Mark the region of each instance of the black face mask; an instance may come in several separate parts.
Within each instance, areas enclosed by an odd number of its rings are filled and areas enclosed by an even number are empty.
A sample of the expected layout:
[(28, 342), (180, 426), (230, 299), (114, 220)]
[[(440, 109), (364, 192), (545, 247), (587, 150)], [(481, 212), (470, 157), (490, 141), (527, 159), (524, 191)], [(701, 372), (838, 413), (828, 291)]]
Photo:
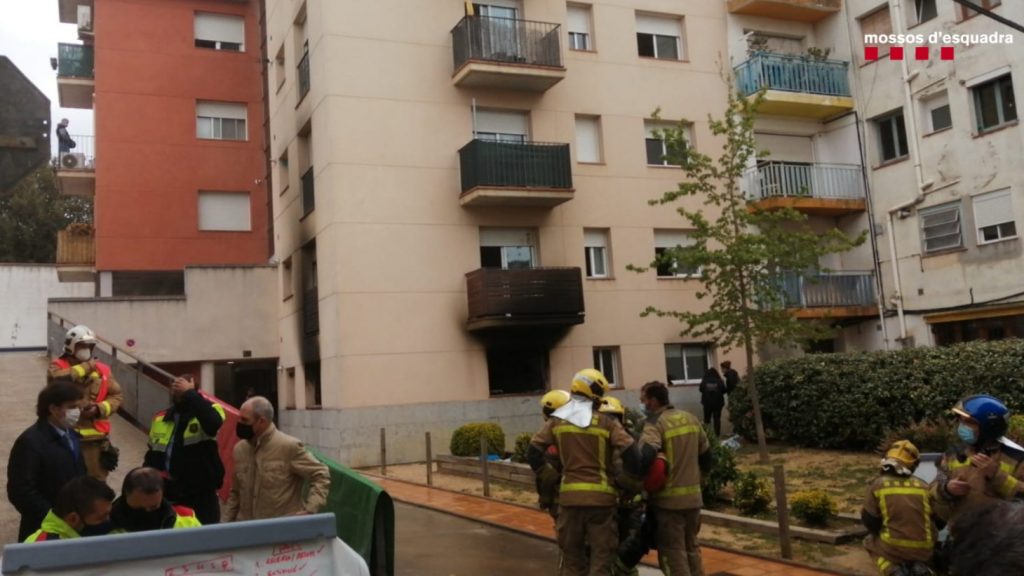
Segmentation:
[(253, 438), (255, 434), (252, 425), (242, 423), (240, 420), (236, 425), (236, 434), (239, 438), (244, 440), (248, 440)]
[(125, 515), (133, 531), (146, 530), (153, 530), (163, 528), (162, 522), (166, 512), (161, 508), (152, 511), (136, 510), (126, 506)]
[(86, 524), (80, 532), (80, 536), (84, 537), (106, 535), (113, 529), (111, 522), (108, 521), (100, 524)]

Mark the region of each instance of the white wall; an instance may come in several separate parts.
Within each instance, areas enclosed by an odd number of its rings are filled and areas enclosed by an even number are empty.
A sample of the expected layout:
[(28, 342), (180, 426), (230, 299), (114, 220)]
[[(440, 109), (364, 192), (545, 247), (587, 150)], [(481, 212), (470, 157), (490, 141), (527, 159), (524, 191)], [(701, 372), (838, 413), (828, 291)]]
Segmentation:
[(4, 349), (45, 347), (47, 342), (47, 332), (46, 317), (48, 298), (76, 297), (88, 297), (94, 294), (95, 288), (93, 283), (59, 283), (55, 265), (49, 264), (37, 265), (31, 264), (1, 264), (0, 269), (0, 292), (3, 296), (3, 302), (0, 306), (0, 350)]

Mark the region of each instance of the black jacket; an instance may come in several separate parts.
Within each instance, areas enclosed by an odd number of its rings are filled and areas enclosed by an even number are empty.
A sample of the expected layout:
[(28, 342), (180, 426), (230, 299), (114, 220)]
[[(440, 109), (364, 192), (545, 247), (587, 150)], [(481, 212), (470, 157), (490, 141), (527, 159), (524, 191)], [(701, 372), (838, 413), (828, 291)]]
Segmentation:
[(38, 420), (15, 440), (9, 457), (7, 491), (8, 499), (21, 515), (19, 530), (19, 542), (39, 529), (43, 519), (51, 508), (58, 491), (70, 480), (86, 473), (80, 449), (76, 458), (67, 443), (47, 420)]
[(177, 512), (168, 500), (164, 498), (159, 509), (152, 512), (133, 511), (128, 505), (123, 495), (113, 502), (110, 517), (113, 530), (123, 530), (127, 532), (137, 532), (173, 528), (177, 519)]
[(706, 373), (702, 379), (699, 388), (701, 395), (701, 403), (706, 406), (711, 407), (722, 407), (725, 403), (726, 385), (722, 380), (720, 376), (717, 376), (712, 373)]
[[(169, 476), (166, 489), (166, 497), (172, 501), (176, 501), (184, 495), (194, 495), (207, 493), (218, 490), (222, 486), (225, 470), (219, 454), (215, 438), (224, 421), (211, 402), (194, 390), (189, 390), (180, 401), (164, 412), (163, 420), (173, 423), (176, 413), (180, 419), (174, 433), (170, 470), (165, 470), (165, 453), (149, 449), (144, 458), (144, 465), (168, 472)], [(183, 446), (183, 439), (186, 429), (193, 424), (193, 419), (211, 439), (188, 446)]]
[(734, 392), (740, 381), (739, 373), (734, 369), (730, 368), (724, 371), (724, 376), (726, 384), (726, 393), (731, 394)]

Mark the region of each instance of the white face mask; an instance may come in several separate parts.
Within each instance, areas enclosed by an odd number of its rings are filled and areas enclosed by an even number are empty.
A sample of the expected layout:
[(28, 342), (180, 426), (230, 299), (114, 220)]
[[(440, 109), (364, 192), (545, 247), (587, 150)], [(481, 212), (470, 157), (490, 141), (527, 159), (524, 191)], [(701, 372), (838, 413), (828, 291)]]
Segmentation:
[(66, 410), (65, 415), (64, 422), (66, 427), (70, 429), (75, 427), (79, 421), (81, 413), (81, 411), (78, 407)]
[(82, 362), (86, 362), (92, 358), (92, 350), (88, 348), (83, 348), (76, 351), (75, 354), (75, 358)]

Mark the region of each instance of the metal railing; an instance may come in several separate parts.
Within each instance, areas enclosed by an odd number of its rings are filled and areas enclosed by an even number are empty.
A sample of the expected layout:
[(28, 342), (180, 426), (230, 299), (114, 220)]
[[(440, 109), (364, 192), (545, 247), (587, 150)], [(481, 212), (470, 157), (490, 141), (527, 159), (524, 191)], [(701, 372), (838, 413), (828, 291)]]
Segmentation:
[(797, 197), (827, 199), (861, 199), (865, 198), (861, 167), (857, 165), (816, 163), (812, 164), (777, 161), (768, 161), (746, 171), (743, 177), (743, 185), (747, 197), (756, 200), (777, 197)]
[(452, 30), (454, 64), (456, 71), (467, 62), (474, 60), (548, 67), (562, 67), (560, 44), (560, 24), (513, 19), (478, 16), (465, 16)]
[(794, 308), (838, 307), (851, 306), (872, 306), (876, 304), (875, 285), (872, 272), (834, 272), (809, 275), (791, 273), (783, 274), (781, 282), (786, 307)]
[(74, 135), (70, 135), (70, 139), (74, 146), (72, 147), (63, 143), (58, 140), (58, 168), (61, 170), (95, 170), (95, 136)]
[(298, 64), (297, 69), (299, 97), (300, 102), (310, 90), (310, 68), (309, 53), (306, 52)]
[(849, 62), (833, 60), (819, 60), (811, 57), (765, 52), (756, 52), (746, 61), (735, 67), (737, 88), (743, 96), (754, 94), (763, 88), (774, 90), (834, 96), (851, 96), (848, 77)]
[(94, 78), (94, 51), (93, 46), (89, 45), (62, 43), (58, 43), (58, 64), (57, 71), (58, 77), (75, 78), (85, 78), (90, 79)]
[(95, 264), (95, 236), (94, 232), (76, 228), (70, 229), (58, 230), (57, 242), (56, 265), (74, 265), (91, 266)]
[(302, 204), (303, 216), (307, 215), (315, 209), (315, 199), (314, 176), (313, 168), (311, 166), (301, 177)]
[(572, 171), (568, 144), (531, 142), (513, 143), (473, 140), (459, 150), (462, 192), (481, 186), (527, 188), (572, 189)]
[(466, 274), (469, 316), (470, 321), (491, 317), (515, 319), (521, 318), (556, 317), (583, 317), (584, 307), (581, 273), (580, 268), (532, 268), (516, 269), (482, 268)]

